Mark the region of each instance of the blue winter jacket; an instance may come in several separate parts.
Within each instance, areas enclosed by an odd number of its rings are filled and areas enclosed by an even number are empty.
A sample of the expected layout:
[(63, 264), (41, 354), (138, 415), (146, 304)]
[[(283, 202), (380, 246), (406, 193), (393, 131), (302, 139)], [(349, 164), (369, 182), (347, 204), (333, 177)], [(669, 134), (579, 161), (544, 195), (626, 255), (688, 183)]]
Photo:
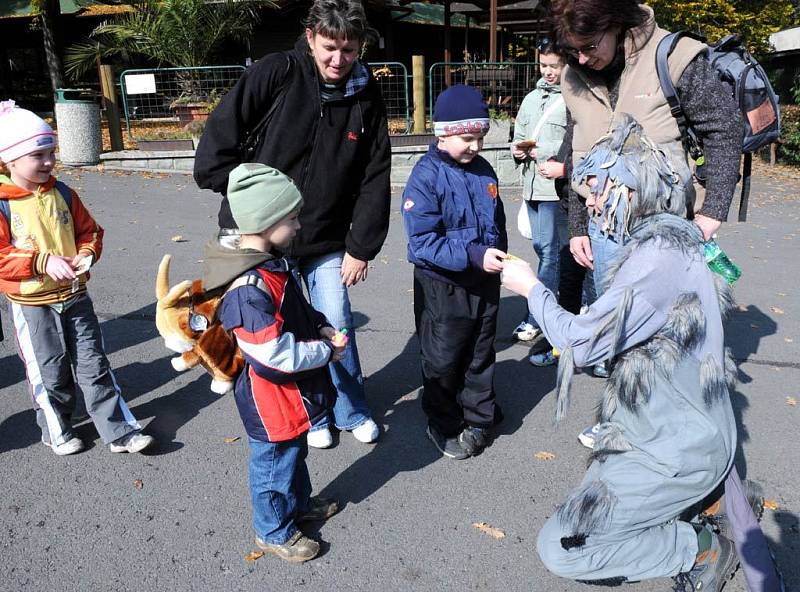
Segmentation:
[(408, 242), (408, 260), (433, 278), (463, 287), (475, 286), (488, 280), (488, 275), (483, 270), (483, 258), (487, 248), (507, 249), (504, 209), (499, 196), (497, 176), (489, 163), (479, 155), (467, 165), (458, 164), (445, 152), (438, 150), (434, 142), (427, 152), (414, 167), (403, 194), (402, 214)]

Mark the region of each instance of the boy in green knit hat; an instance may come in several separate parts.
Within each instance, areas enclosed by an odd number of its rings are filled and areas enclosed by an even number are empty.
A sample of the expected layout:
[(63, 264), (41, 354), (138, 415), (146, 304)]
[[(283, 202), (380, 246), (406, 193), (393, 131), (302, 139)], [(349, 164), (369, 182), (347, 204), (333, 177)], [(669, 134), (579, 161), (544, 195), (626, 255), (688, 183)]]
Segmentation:
[(323, 315), (311, 307), (293, 276), (289, 262), (281, 254), (300, 228), (297, 218), (303, 199), (293, 180), (265, 164), (241, 164), (230, 173), (227, 194), (233, 216), (242, 235), (236, 249), (223, 248), (213, 239), (206, 248), (204, 285), (207, 290), (230, 285), (217, 313), (226, 331), (232, 332), (245, 359), (245, 365), (235, 384), (235, 400), (248, 436), (250, 451), (249, 473), (257, 547), (288, 561), (301, 562), (311, 559), (319, 553), (319, 543), (303, 534), (298, 525), (305, 521), (327, 519), (339, 510), (336, 501), (310, 497), (311, 483), (305, 461), (308, 449), (305, 434), (315, 420), (329, 411), (336, 399), (327, 364), (340, 359), (345, 346), (336, 339), (336, 332)]

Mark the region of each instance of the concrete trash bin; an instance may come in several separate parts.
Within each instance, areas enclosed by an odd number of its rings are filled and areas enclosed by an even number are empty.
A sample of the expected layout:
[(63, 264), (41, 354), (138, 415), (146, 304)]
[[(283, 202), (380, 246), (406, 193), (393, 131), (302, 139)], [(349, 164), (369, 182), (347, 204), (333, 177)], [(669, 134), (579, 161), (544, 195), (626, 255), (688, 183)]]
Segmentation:
[(98, 163), (102, 145), (100, 122), (100, 109), (97, 92), (84, 89), (57, 89), (55, 99), (55, 114), (57, 127), (59, 150), (59, 160), (66, 165), (94, 165)]

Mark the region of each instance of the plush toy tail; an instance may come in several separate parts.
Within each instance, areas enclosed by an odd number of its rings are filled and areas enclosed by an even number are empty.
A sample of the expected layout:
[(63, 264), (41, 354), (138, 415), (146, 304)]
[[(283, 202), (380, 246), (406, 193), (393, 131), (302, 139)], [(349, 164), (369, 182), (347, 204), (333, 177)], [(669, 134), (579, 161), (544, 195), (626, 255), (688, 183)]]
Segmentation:
[(169, 291), (169, 271), (171, 259), (171, 255), (165, 254), (160, 262), (156, 279), (156, 296), (158, 300), (164, 299), (167, 295)]

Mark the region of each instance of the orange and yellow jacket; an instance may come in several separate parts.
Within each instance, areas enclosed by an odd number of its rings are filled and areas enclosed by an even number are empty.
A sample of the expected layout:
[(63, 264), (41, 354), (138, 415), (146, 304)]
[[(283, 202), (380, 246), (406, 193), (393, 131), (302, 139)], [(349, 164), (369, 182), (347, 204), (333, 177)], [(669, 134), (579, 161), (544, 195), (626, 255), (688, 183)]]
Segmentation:
[(82, 250), (91, 252), (96, 263), (102, 252), (103, 229), (96, 223), (75, 192), (52, 177), (34, 192), (18, 187), (6, 176), (0, 174), (0, 292), (4, 292), (11, 301), (28, 305), (43, 305), (63, 302), (86, 290), (87, 273), (80, 275), (76, 290), (71, 280), (57, 282), (45, 274), (47, 260), (50, 254), (68, 257), (74, 256)]

